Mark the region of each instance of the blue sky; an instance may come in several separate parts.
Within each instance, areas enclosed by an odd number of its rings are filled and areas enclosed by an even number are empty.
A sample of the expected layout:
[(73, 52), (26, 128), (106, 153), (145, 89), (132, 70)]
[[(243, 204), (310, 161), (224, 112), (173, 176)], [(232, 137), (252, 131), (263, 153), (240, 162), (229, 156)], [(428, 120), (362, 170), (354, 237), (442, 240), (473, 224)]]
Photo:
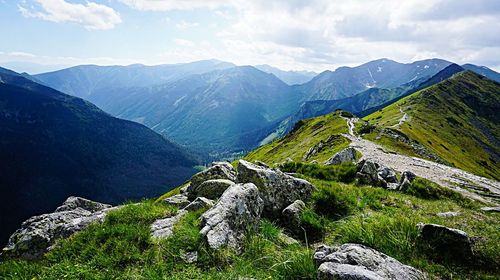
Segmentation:
[(2, 37), (0, 48), (0, 65), (11, 66), (19, 71), (33, 69), (35, 63), (41, 71), (79, 64), (130, 64), (135, 63), (152, 64), (175, 63), (214, 58), (240, 64), (269, 64), (285, 69), (322, 71), (345, 65), (352, 66), (383, 57), (405, 62), (426, 58), (439, 57), (459, 63), (476, 63), (500, 71), (500, 0), (428, 0), (424, 1), (362, 0), (341, 1), (323, 0), (302, 1), (298, 0), (235, 0), (231, 1), (211, 0), (33, 0), (0, 0), (0, 30)]

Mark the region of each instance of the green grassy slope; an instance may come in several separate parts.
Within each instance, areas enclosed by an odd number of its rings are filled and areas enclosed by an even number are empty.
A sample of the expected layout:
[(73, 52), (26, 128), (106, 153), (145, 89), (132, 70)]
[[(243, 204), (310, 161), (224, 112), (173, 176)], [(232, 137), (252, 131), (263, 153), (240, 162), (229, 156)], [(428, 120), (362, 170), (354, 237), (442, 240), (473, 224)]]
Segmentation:
[(251, 161), (256, 160), (260, 160), (272, 165), (284, 162), (288, 158), (296, 162), (300, 162), (309, 149), (322, 141), (327, 142), (328, 138), (333, 136), (325, 147), (318, 153), (307, 160), (308, 161), (316, 160), (320, 163), (325, 161), (337, 152), (341, 150), (349, 145), (349, 140), (340, 135), (344, 133), (348, 133), (348, 128), (345, 120), (340, 115), (340, 110), (333, 113), (316, 118), (299, 121), (294, 129), (286, 136), (271, 143), (259, 148), (245, 156), (244, 158)]
[[(400, 152), (412, 155), (417, 155), (410, 146), (390, 138), (383, 130), (389, 128), (404, 134), (410, 139), (417, 142), (446, 162), (454, 166), (479, 175), (500, 180), (500, 84), (468, 71), (457, 73), (447, 80), (413, 94), (364, 118), (367, 122), (378, 127), (365, 137)], [(400, 125), (398, 125), (405, 112), (409, 118)]]

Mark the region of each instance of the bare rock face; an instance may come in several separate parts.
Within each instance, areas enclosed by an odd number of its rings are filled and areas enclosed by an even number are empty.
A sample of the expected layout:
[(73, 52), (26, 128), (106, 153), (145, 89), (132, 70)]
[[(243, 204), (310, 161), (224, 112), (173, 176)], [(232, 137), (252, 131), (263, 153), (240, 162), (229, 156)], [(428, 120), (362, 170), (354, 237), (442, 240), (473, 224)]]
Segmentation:
[(218, 199), (226, 189), (235, 183), (233, 181), (225, 179), (214, 179), (205, 181), (198, 185), (193, 186), (189, 190), (188, 196), (191, 200), (197, 197), (204, 197), (210, 199)]
[(439, 257), (455, 259), (461, 261), (465, 261), (469, 260), (473, 257), (472, 242), (468, 235), (463, 231), (435, 224), (427, 224), (419, 223), (417, 226), (420, 232), (420, 240), (429, 246), (434, 251), (435, 255)]
[(305, 203), (301, 200), (297, 200), (285, 208), (282, 212), (282, 219), (281, 219), (283, 224), (291, 233), (295, 234), (299, 234), (303, 231), (300, 227), (300, 216), (302, 212), (306, 207)]
[(25, 258), (26, 259), (36, 259), (42, 257), (55, 243), (59, 239), (66, 238), (79, 231), (85, 228), (92, 223), (97, 222), (102, 222), (109, 210), (116, 209), (117, 207), (112, 208), (110, 205), (100, 203), (78, 197), (69, 197), (55, 212), (32, 217), (22, 223), (21, 228), (15, 231), (10, 238), (6, 247), (3, 248), (2, 255)]
[(403, 264), (391, 257), (368, 247), (357, 244), (351, 244), (347, 243), (337, 247), (333, 247), (322, 245), (317, 248), (314, 257), (315, 261), (320, 265), (318, 269), (318, 279), (345, 279), (374, 280), (392, 279), (395, 280), (403, 279), (414, 280), (422, 280), (426, 278), (425, 274), (415, 268)]
[(349, 147), (337, 153), (330, 158), (325, 162), (325, 165), (338, 165), (345, 162), (352, 162), (356, 160), (356, 151), (353, 147)]
[(192, 176), (190, 186), (187, 192), (192, 192), (192, 190), (197, 188), (199, 185), (208, 180), (221, 179), (229, 180), (234, 182), (236, 179), (236, 171), (230, 163), (226, 162), (214, 162), (212, 166), (207, 169)]
[(398, 189), (400, 191), (404, 191), (408, 189), (413, 181), (416, 177), (417, 176), (413, 173), (409, 171), (406, 171), (402, 173)]
[(245, 234), (247, 230), (253, 228), (255, 229), (260, 221), (260, 217), (264, 206), (263, 200), (260, 198), (259, 191), (253, 183), (246, 184), (236, 184), (229, 187), (222, 195), (215, 205), (201, 216), (202, 226), (201, 234), (206, 237), (209, 246), (213, 248), (219, 248), (223, 246), (227, 246), (237, 251), (240, 251)]
[(179, 222), (183, 216), (187, 214), (189, 212), (185, 210), (180, 210), (173, 216), (156, 220), (151, 226), (151, 236), (158, 239), (167, 238), (173, 235), (173, 231), (175, 224)]
[(198, 197), (194, 200), (184, 208), (183, 209), (183, 210), (190, 211), (196, 211), (200, 209), (213, 207), (212, 206), (214, 205), (214, 201), (206, 198), (204, 197)]
[(271, 217), (280, 217), (281, 213), (283, 209), (297, 200), (308, 200), (312, 192), (315, 188), (308, 181), (294, 177), (284, 173), (277, 169), (271, 169), (256, 165), (244, 160), (240, 160), (238, 166), (238, 172), (237, 183), (252, 183), (256, 185), (259, 190), (264, 201), (264, 215)]

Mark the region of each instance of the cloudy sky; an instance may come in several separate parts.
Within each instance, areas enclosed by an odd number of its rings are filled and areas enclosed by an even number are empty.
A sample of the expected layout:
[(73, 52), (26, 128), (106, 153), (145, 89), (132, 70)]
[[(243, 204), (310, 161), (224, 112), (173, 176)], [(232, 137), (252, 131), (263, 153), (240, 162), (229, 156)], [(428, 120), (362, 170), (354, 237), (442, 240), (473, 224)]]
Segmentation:
[[(500, 70), (500, 0), (352, 0), (348, 1), (332, 0), (226, 0), (0, 0), (0, 30), (2, 38), (0, 46), (0, 65), (11, 66), (17, 70), (43, 71), (78, 64), (129, 64), (136, 63), (151, 64), (174, 63), (216, 58), (242, 65), (268, 64), (288, 70), (332, 70), (342, 65), (352, 66), (383, 57), (402, 62), (437, 57), (460, 63), (473, 63)], [(31, 63), (41, 64), (37, 70)]]

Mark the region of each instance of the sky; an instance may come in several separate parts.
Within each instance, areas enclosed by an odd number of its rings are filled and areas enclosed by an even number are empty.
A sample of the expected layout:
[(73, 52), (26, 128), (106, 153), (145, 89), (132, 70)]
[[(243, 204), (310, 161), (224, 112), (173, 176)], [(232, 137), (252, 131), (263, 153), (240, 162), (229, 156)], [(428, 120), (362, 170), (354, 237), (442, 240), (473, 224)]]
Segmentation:
[(9, 66), (17, 71), (40, 72), (81, 64), (120, 65), (139, 63), (150, 65), (188, 62), (205, 59), (217, 59), (241, 65), (268, 64), (286, 70), (309, 70), (318, 72), (344, 66), (355, 66), (378, 58), (389, 58), (404, 63), (429, 58), (443, 58), (460, 64), (473, 63), (500, 71), (500, 0), (342, 0), (183, 0), (0, 0), (0, 65)]

